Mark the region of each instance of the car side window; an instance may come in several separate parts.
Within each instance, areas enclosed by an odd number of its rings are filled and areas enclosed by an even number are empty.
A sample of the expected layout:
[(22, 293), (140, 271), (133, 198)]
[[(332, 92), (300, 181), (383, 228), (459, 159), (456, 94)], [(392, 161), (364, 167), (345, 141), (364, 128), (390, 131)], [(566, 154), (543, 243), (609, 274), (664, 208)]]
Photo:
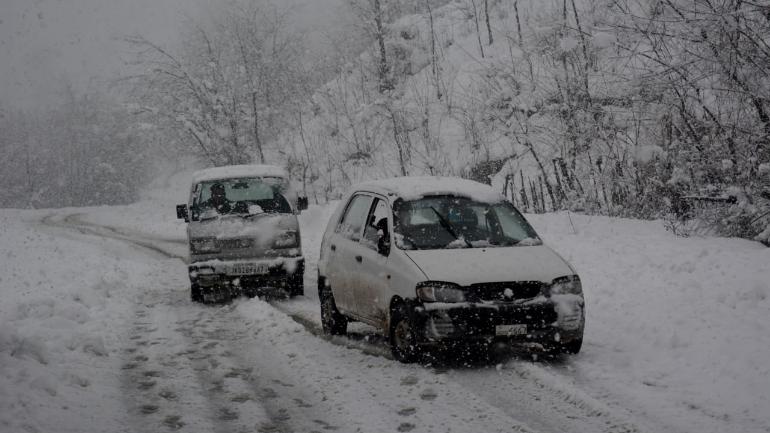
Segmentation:
[(372, 202), (372, 197), (364, 195), (355, 195), (349, 204), (337, 228), (336, 232), (349, 239), (356, 241), (360, 240), (362, 230)]
[(386, 238), (388, 235), (388, 227), (387, 222), (389, 213), (387, 203), (381, 199), (376, 199), (367, 218), (367, 223), (364, 229), (364, 235), (362, 243), (369, 248), (376, 250), (379, 239), (379, 232), (381, 231)]

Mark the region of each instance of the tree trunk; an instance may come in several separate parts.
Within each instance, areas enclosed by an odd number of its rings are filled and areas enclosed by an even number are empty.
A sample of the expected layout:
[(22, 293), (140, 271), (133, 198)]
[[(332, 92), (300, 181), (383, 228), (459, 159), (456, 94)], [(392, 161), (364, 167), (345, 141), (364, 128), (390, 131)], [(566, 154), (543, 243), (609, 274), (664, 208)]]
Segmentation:
[(378, 44), (380, 56), (378, 69), (379, 87), (380, 94), (393, 88), (388, 78), (388, 74), (389, 70), (387, 60), (383, 22), (381, 5), (380, 0), (374, 0), (374, 5), (376, 32), (376, 36)]
[(529, 150), (538, 165), (543, 177), (543, 180), (552, 203), (554, 204), (554, 208), (560, 208), (561, 204), (555, 197), (550, 184), (548, 180), (547, 173), (537, 154), (534, 150), (533, 146), (530, 141), (525, 141), (525, 145)]
[(257, 96), (256, 92), (252, 92), (251, 98), (252, 108), (254, 118), (253, 123), (253, 132), (256, 146), (258, 153), (260, 163), (264, 163), (265, 161), (260, 133), (259, 122), (258, 105), (257, 100)]
[(406, 151), (402, 133), (403, 133), (400, 118), (399, 120), (395, 111), (389, 108), (391, 121), (392, 121), (393, 129), (394, 140), (397, 147), (398, 154), (399, 158), (399, 164), (401, 176), (407, 176), (406, 163)]
[(488, 33), (488, 44), (491, 45), (493, 44), (493, 37), (491, 28), (490, 24), (489, 7), (488, 0), (484, 0), (485, 20)]
[(431, 52), (432, 72), (434, 79), (436, 91), (436, 97), (440, 100), (443, 96), (441, 91), (440, 84), (439, 70), (436, 47), (436, 39), (432, 9), (430, 5), (430, 0), (425, 0), (426, 5), (428, 13), (431, 35)]
[(521, 25), (519, 12), (518, 7), (518, 0), (516, 0), (513, 5), (515, 14), (517, 29), (518, 42), (520, 50), (524, 53), (525, 58), (528, 64), (530, 82), (534, 88), (535, 84), (534, 73), (534, 67), (530, 57), (529, 53), (524, 46)]
[(480, 50), (481, 57), (484, 58), (485, 56), (483, 46), (481, 39), (479, 22), (478, 11), (475, 0), (471, 0), (472, 5), (474, 13), (474, 19), (477, 36), (478, 43)]

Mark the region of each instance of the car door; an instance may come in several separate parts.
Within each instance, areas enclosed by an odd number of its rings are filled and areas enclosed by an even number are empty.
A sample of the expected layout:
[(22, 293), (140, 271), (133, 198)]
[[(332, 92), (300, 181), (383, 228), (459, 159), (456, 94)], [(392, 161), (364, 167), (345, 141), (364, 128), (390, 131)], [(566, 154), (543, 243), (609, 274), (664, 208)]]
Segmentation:
[[(388, 249), (381, 250), (378, 246), (383, 236), (387, 239), (387, 243), (389, 247), (391, 217), (388, 202), (384, 197), (375, 196), (367, 217), (362, 238), (355, 258), (357, 266), (356, 272), (351, 277), (356, 308), (364, 318), (379, 323), (383, 322), (384, 314), (391, 297), (389, 293)], [(381, 305), (385, 305), (384, 310)]]
[(328, 275), (327, 277), (338, 308), (343, 311), (357, 314), (354, 298), (353, 287), (355, 287), (355, 273), (358, 269), (359, 263), (356, 259), (364, 226), (372, 204), (372, 196), (365, 194), (356, 194), (350, 200), (330, 240), (324, 248), (329, 248)]

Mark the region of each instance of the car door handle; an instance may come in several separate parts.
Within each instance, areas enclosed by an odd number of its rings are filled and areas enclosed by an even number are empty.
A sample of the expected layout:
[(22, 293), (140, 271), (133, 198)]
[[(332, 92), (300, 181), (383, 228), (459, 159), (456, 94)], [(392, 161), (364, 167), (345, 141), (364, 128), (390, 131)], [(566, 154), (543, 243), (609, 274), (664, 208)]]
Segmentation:
[(359, 256), (355, 256), (355, 260), (360, 263), (362, 263), (363, 258), (361, 257), (363, 256), (357, 255)]
[(332, 252), (333, 251), (336, 251), (336, 245), (332, 244), (330, 248)]

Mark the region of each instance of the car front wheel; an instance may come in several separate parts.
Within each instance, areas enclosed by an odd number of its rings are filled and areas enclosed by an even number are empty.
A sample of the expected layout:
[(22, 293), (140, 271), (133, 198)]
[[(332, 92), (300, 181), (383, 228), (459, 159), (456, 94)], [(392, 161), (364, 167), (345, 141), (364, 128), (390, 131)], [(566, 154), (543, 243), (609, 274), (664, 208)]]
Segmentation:
[(392, 354), (395, 359), (403, 363), (411, 363), (417, 361), (420, 353), (418, 342), (417, 334), (412, 321), (409, 316), (406, 306), (401, 305), (394, 308), (391, 314), (390, 329), (389, 336)]

